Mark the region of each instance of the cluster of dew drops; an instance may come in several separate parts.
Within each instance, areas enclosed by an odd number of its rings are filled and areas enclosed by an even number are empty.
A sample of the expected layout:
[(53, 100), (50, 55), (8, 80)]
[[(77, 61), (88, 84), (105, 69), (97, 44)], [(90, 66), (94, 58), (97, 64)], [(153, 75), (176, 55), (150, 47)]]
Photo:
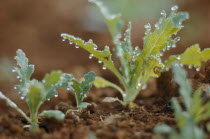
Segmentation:
[[(90, 54), (89, 57), (89, 59), (92, 59), (94, 56), (94, 54)], [(102, 68), (104, 70), (106, 70), (107, 68), (104, 64)], [(80, 47), (76, 44), (75, 43), (75, 48), (79, 48)], [(62, 41), (66, 41), (66, 38), (62, 36), (63, 37)], [(69, 40), (69, 44), (72, 45), (73, 43), (73, 42)], [(95, 47), (92, 49), (97, 50), (97, 46), (93, 46)], [(102, 63), (102, 61), (100, 60), (98, 60), (98, 63)], [(88, 42), (92, 42), (91, 38)], [(107, 46), (105, 46), (105, 48), (110, 48)]]

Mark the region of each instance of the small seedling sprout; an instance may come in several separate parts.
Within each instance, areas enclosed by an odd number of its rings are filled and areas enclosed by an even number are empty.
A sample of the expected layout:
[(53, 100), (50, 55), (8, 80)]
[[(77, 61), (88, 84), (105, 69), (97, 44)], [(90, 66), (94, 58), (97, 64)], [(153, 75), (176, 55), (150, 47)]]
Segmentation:
[(68, 84), (68, 86), (67, 90), (68, 90), (74, 93), (75, 98), (76, 100), (77, 110), (69, 109), (66, 113), (72, 112), (75, 111), (80, 111), (85, 108), (87, 108), (88, 104), (89, 106), (90, 104), (86, 102), (83, 102), (84, 99), (88, 93), (92, 86), (91, 81), (92, 83), (95, 79), (95, 74), (94, 72), (90, 72), (86, 74), (85, 73), (84, 77), (81, 82), (80, 82), (73, 78)]
[(59, 95), (56, 91), (57, 87), (58, 88), (68, 87), (68, 83), (72, 78), (73, 77), (69, 74), (64, 74), (60, 71), (54, 71), (49, 74), (45, 75), (44, 79), (41, 82), (35, 79), (30, 79), (34, 71), (34, 65), (28, 65), (28, 59), (23, 51), (19, 49), (17, 52), (17, 56), (15, 58), (17, 62), (18, 67), (16, 67), (12, 70), (18, 74), (17, 77), (20, 81), (20, 85), (17, 85), (13, 88), (18, 91), (21, 96), (21, 99), (25, 100), (28, 106), (30, 114), (30, 116), (27, 116), (17, 105), (4, 95), (0, 92), (0, 98), (5, 100), (8, 105), (13, 108), (17, 111), (31, 124), (25, 127), (29, 127), (29, 131), (33, 131), (39, 128), (39, 118), (43, 116), (48, 117), (52, 117), (60, 120), (64, 119), (65, 115), (60, 111), (56, 110), (50, 110), (39, 113), (39, 110), (41, 106), (46, 100), (50, 100), (50, 98), (54, 96), (56, 97)]

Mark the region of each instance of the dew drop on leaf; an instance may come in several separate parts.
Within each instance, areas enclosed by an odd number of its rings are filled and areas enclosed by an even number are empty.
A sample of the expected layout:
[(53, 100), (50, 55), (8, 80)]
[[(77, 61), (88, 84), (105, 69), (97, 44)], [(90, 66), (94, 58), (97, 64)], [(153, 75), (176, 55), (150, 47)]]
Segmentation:
[(15, 68), (14, 70), (13, 68), (12, 72), (16, 72)]
[(89, 57), (89, 59), (92, 59), (93, 58), (93, 54), (90, 54)]
[(107, 69), (106, 66), (103, 66), (102, 69), (105, 70)]
[(144, 91), (147, 87), (146, 83), (145, 86), (144, 84), (142, 88)]
[(176, 5), (171, 8), (172, 11), (176, 11), (178, 8), (178, 6)]

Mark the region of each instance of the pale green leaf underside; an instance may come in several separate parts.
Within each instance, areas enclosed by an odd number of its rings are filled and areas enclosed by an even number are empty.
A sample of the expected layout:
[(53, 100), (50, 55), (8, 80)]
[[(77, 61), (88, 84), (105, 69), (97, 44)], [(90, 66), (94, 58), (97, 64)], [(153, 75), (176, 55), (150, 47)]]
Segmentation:
[(56, 110), (46, 110), (48, 111), (44, 111), (38, 115), (40, 116), (44, 116), (50, 118), (54, 118), (58, 120), (63, 120), (65, 118), (65, 114), (60, 111)]

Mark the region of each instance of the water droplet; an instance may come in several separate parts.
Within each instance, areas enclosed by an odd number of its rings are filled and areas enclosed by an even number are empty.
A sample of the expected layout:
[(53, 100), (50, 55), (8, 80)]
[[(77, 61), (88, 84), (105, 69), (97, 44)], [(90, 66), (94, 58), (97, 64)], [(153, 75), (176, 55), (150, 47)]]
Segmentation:
[(68, 86), (67, 90), (69, 91), (70, 89)]
[(160, 14), (164, 16), (165, 18), (167, 14), (166, 13), (163, 9)]
[(19, 81), (22, 82), (22, 80)]
[(44, 80), (42, 80), (42, 83), (46, 83), (46, 81)]
[(17, 88), (15, 85), (14, 89), (16, 90)]
[(200, 68), (196, 68), (196, 71), (200, 71)]
[(13, 68), (12, 72), (16, 72), (15, 68), (14, 70)]
[(20, 79), (20, 76), (17, 76), (17, 79)]
[(67, 39), (63, 38), (62, 41), (65, 41)]
[(136, 52), (139, 48), (137, 45), (135, 48)]
[(176, 5), (172, 7), (171, 8), (172, 11), (176, 11), (178, 8), (178, 6)]
[(194, 64), (194, 68), (197, 68), (196, 64), (195, 66)]
[(46, 99), (49, 101), (50, 101), (50, 99)]
[(180, 66), (183, 67), (185, 65), (181, 63)]
[(142, 89), (145, 90), (147, 88), (147, 84), (143, 85)]
[(97, 46), (94, 46), (94, 50), (97, 50)]
[(54, 94), (54, 97), (58, 97), (57, 93), (55, 96)]
[(167, 68), (165, 68), (166, 71), (170, 71), (169, 70), (168, 66)]
[(102, 63), (102, 61), (98, 60), (98, 63)]
[(107, 46), (105, 46), (105, 49), (109, 49), (109, 47)]
[(156, 30), (157, 29), (159, 29), (159, 24), (157, 22), (155, 25)]
[(107, 69), (106, 66), (103, 66), (102, 69), (105, 70)]
[(181, 59), (179, 55), (177, 58), (177, 60), (180, 60)]
[(170, 47), (175, 48), (177, 46), (174, 44)]
[(89, 59), (92, 59), (93, 58), (93, 54), (90, 54), (89, 57)]
[(192, 69), (192, 66), (190, 65), (187, 67), (190, 69)]
[(69, 42), (70, 45), (74, 43), (70, 41)]
[(26, 98), (23, 96), (21, 96), (22, 101), (24, 99)]
[(143, 26), (147, 29), (150, 29), (151, 27), (152, 26), (148, 23), (145, 25)]
[(75, 45), (75, 48), (79, 48), (79, 46), (77, 45)]

